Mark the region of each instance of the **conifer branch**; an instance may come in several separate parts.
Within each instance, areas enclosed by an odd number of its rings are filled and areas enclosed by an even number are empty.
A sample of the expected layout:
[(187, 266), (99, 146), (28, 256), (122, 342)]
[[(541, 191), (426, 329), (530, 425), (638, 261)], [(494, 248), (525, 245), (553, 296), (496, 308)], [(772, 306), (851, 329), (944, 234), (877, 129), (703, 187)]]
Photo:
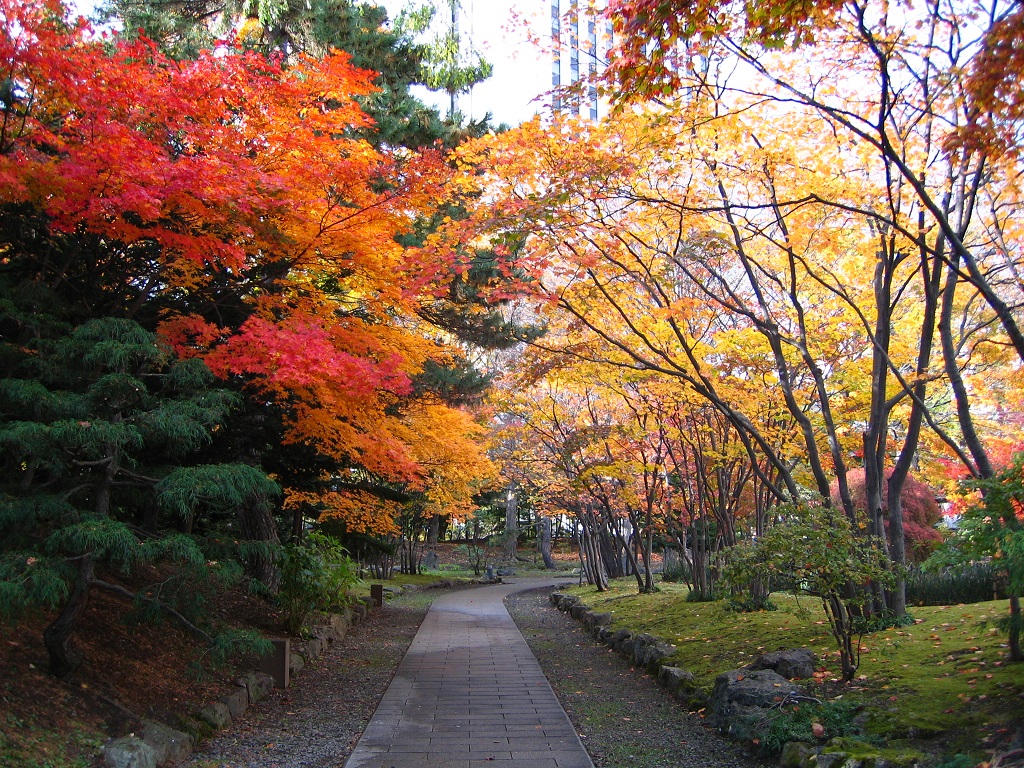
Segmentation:
[(191, 622), (179, 612), (163, 602), (134, 592), (118, 585), (94, 578), (90, 580), (90, 585), (133, 600), (139, 600), (155, 605), (173, 617), (188, 630), (211, 645), (215, 642), (215, 638)]

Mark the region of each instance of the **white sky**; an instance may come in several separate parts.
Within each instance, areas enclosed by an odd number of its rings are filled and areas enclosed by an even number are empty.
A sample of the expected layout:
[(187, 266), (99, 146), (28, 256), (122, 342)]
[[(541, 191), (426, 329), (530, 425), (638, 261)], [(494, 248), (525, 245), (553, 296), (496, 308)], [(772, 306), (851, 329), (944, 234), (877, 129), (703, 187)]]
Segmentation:
[[(544, 0), (462, 0), (464, 14), (460, 29), (463, 40), (469, 41), (483, 57), (493, 65), (494, 72), (491, 78), (475, 87), (472, 92), (459, 97), (459, 109), (468, 117), (480, 119), (490, 111), (495, 125), (503, 122), (514, 126), (541, 111), (543, 99), (534, 100), (550, 87), (550, 58), (528, 41), (526, 24), (531, 22), (538, 31), (550, 24), (549, 3)], [(448, 110), (447, 94), (432, 94), (424, 89), (417, 89), (417, 95), (428, 103), (438, 106), (443, 113)], [(389, 18), (394, 18), (409, 0), (375, 0), (389, 10)]]

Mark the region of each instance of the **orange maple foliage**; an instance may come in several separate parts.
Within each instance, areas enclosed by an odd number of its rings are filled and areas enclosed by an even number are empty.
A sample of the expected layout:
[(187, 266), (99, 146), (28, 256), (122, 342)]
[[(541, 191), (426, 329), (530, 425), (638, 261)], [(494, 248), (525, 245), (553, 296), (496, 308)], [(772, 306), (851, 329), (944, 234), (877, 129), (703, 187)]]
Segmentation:
[[(85, 21), (67, 22), (59, 0), (0, 0), (0, 60), (7, 82), (0, 96), (0, 203), (38, 209), (58, 236), (89, 236), (146, 255), (148, 274), (123, 275), (137, 286), (138, 305), (158, 297), (166, 308), (160, 327), (165, 342), (181, 356), (201, 356), (218, 376), (238, 378), (257, 402), (275, 402), (286, 415), (285, 443), (306, 443), (328, 458), (360, 466), (388, 482), (407, 483), (412, 489), (446, 488), (435, 497), (464, 509), (466, 495), (490, 473), (485, 461), (473, 456), (462, 473), (439, 473), (429, 465), (442, 445), (471, 447), (479, 435), (472, 420), (441, 405), (411, 399), (413, 381), (426, 360), (446, 354), (416, 317), (409, 260), (395, 238), (432, 209), (450, 172), (436, 151), (378, 150), (354, 135), (370, 122), (355, 100), (372, 92), (375, 73), (356, 69), (341, 51), (318, 59), (298, 56), (287, 64), (236, 48), (230, 41), (190, 62), (168, 59), (150, 42), (97, 37)], [(329, 494), (316, 503), (352, 519), (357, 528), (386, 530), (395, 510), (357, 495), (341, 500)], [(290, 503), (315, 501), (295, 493)]]

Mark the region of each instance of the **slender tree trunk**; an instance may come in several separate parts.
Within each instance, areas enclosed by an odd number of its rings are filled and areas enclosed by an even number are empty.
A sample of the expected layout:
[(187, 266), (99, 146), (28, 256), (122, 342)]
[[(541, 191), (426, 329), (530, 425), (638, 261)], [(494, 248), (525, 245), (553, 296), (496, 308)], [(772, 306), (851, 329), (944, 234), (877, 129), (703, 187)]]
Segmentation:
[(64, 677), (79, 667), (83, 660), (81, 653), (74, 649), (71, 640), (78, 621), (87, 606), (91, 581), (94, 573), (94, 563), (91, 555), (85, 555), (79, 561), (78, 574), (68, 599), (57, 618), (44, 630), (43, 639), (49, 658), (49, 671), (58, 678)]
[(546, 569), (550, 570), (554, 570), (558, 567), (552, 557), (551, 551), (552, 539), (552, 522), (550, 517), (543, 515), (540, 521), (540, 552)]
[(515, 491), (515, 483), (509, 485), (506, 498), (506, 511), (504, 553), (505, 560), (514, 560), (516, 554), (518, 533), (518, 516), (517, 499)]
[(1011, 595), (1009, 599), (1010, 607), (1011, 620), (1009, 632), (1009, 645), (1010, 657), (1012, 661), (1024, 661), (1024, 652), (1022, 652), (1020, 640), (1022, 617), (1020, 599), (1020, 595)]
[(581, 544), (580, 549), (584, 570), (588, 583), (594, 586), (600, 591), (606, 591), (608, 587), (607, 577), (603, 564), (602, 546), (600, 542), (599, 531), (600, 526), (595, 513), (588, 509), (580, 515), (581, 529)]

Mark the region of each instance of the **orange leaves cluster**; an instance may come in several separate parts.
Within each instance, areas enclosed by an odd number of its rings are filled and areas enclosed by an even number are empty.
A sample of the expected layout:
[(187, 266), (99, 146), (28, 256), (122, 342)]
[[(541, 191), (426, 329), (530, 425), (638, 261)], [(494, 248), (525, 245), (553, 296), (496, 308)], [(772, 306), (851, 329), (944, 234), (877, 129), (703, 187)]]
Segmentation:
[[(237, 380), (258, 404), (275, 403), (285, 416), (284, 443), (304, 443), (343, 466), (357, 465), (390, 483), (407, 483), (464, 512), (469, 494), (492, 472), (476, 445), (480, 431), (468, 416), (413, 396), (413, 381), (427, 359), (448, 354), (416, 317), (415, 265), (395, 239), (421, 217), (430, 217), (450, 171), (436, 151), (378, 150), (354, 136), (370, 122), (355, 100), (372, 92), (374, 73), (357, 69), (341, 51), (316, 59), (300, 56), (287, 63), (242, 50), (230, 41), (190, 62), (169, 59), (147, 42), (99, 38), (84, 22), (68, 23), (58, 0), (0, 0), (0, 63), (8, 80), (0, 93), (0, 205), (21, 205), (40, 211), (52, 231), (69, 239), (87, 235), (107, 246), (141, 254), (131, 263), (147, 275), (124, 274), (125, 281), (138, 281), (140, 301), (161, 297), (163, 338), (179, 355), (203, 358), (216, 375)], [(386, 530), (396, 509), (386, 503), (332, 493), (315, 503), (365, 530)], [(456, 467), (459, 448), (471, 452), (464, 467)], [(289, 503), (314, 503), (297, 490)]]

